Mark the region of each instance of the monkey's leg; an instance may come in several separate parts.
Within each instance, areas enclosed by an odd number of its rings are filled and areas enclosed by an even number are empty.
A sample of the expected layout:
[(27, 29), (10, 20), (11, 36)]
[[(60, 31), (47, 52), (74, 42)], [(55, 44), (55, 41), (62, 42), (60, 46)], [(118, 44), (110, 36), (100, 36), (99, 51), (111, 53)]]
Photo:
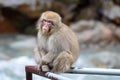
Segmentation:
[(53, 67), (52, 72), (59, 73), (65, 72), (70, 69), (71, 66), (73, 62), (73, 58), (71, 53), (67, 51), (62, 51), (64, 52), (61, 52), (53, 62)]

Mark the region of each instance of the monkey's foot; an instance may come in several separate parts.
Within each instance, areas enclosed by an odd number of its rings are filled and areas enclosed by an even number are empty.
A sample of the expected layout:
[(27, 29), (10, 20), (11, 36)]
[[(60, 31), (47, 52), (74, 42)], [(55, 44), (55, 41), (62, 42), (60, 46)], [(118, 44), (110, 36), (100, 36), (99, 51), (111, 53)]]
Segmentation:
[(42, 71), (46, 72), (50, 71), (50, 70), (48, 65), (42, 65), (41, 67)]

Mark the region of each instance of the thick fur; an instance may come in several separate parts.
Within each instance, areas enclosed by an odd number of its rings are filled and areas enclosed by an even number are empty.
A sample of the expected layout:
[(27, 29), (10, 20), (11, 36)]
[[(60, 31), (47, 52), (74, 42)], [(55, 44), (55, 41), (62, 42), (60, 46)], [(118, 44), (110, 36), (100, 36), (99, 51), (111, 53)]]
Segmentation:
[[(43, 13), (38, 21), (37, 26), (38, 31), (37, 42), (37, 46), (34, 51), (35, 51), (35, 60), (36, 62), (39, 66), (40, 68), (42, 65), (46, 65), (46, 63), (49, 67), (53, 67), (49, 70), (56, 73), (66, 72), (65, 71), (69, 70), (71, 66), (76, 60), (78, 56), (79, 48), (78, 42), (76, 37), (72, 30), (67, 26), (61, 22), (61, 18), (57, 13), (50, 11), (48, 11)], [(42, 32), (42, 19), (45, 19), (50, 20), (54, 23), (53, 24), (51, 31), (47, 32)]]

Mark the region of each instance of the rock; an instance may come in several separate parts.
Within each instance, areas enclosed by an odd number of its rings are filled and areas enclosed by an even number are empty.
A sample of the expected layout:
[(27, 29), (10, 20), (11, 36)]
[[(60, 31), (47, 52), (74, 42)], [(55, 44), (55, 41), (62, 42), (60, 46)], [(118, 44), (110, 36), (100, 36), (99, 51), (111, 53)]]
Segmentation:
[(116, 25), (112, 24), (106, 24), (107, 28), (108, 28), (114, 33), (117, 27)]
[[(21, 13), (26, 15), (30, 18), (31, 18), (35, 19), (39, 17), (41, 12), (40, 9), (37, 9), (33, 10), (32, 11), (31, 6), (24, 4), (20, 5), (16, 8), (21, 12)], [(36, 7), (37, 7), (37, 6), (36, 5)]]
[[(88, 43), (88, 45), (91, 41), (95, 41), (91, 38), (95, 35), (97, 35), (97, 32), (99, 34), (97, 31), (91, 30), (87, 30), (83, 32), (79, 34), (78, 33), (78, 37), (79, 43)], [(95, 37), (97, 40), (97, 36)]]
[(97, 14), (96, 15), (96, 10), (94, 6), (90, 6), (86, 8), (84, 8), (82, 9), (79, 14), (76, 18), (76, 21), (81, 20), (87, 20), (91, 19), (96, 18)]
[[(109, 1), (105, 1), (103, 4), (103, 12), (102, 10), (103, 15), (117, 24), (119, 24), (120, 26), (120, 13), (119, 15), (120, 11), (120, 6), (116, 5), (111, 1), (113, 0), (107, 0)], [(118, 0), (114, 0), (116, 1)]]
[(5, 17), (0, 14), (0, 34), (4, 34), (9, 33), (7, 34), (12, 33), (10, 34), (15, 33), (17, 32), (15, 28), (14, 29), (14, 25), (12, 25), (12, 23), (8, 20), (4, 18)]
[[(80, 46), (82, 49), (86, 48), (90, 48), (92, 44), (92, 48), (93, 47), (96, 49), (106, 48), (108, 47), (109, 49), (109, 46), (114, 47), (114, 46), (119, 44), (120, 42), (120, 37), (119, 33), (120, 35), (119, 27), (117, 27), (117, 26), (113, 24), (109, 24), (103, 23), (99, 21), (90, 20), (86, 21), (82, 20), (75, 23), (72, 23), (70, 26), (71, 29), (75, 32), (79, 42)], [(112, 43), (114, 42), (114, 44), (110, 44)]]
[(114, 3), (120, 6), (120, 1), (118, 0), (113, 0)]
[(70, 26), (70, 28), (76, 32), (82, 32), (86, 30), (86, 29), (90, 29), (89, 30), (94, 28), (95, 26), (94, 27), (95, 24), (93, 20), (88, 21), (82, 20), (79, 21), (74, 23), (73, 22)]
[(113, 22), (118, 25), (120, 25), (120, 17), (117, 17), (113, 19)]
[(120, 28), (116, 28), (116, 32), (115, 30), (114, 34), (117, 39), (117, 41), (118, 39), (120, 43)]
[[(102, 41), (106, 41), (109, 42), (112, 39), (112, 31), (107, 27), (107, 25), (104, 25), (105, 24), (101, 25), (101, 27), (99, 26), (99, 23), (98, 26), (96, 26), (97, 29), (99, 27), (99, 29), (98, 30), (101, 30), (101, 32), (102, 34), (101, 34), (101, 39)], [(101, 29), (100, 29), (101, 28)], [(94, 39), (94, 38), (93, 39)]]
[[(54, 0), (52, 1), (54, 1), (66, 4), (67, 5), (74, 4), (78, 2), (79, 0), (56, 0), (58, 1)], [(82, 1), (82, 0), (79, 1), (83, 2)]]
[(117, 60), (117, 58), (114, 54), (113, 56), (113, 53), (107, 52), (101, 52), (97, 54), (92, 57), (91, 58), (90, 62), (96, 67), (101, 68), (114, 68), (117, 63), (116, 64)]
[(14, 8), (19, 5), (24, 4), (31, 5), (31, 6), (35, 4), (37, 0), (28, 0), (30, 1), (24, 0), (19, 0), (21, 1), (15, 0), (11, 1), (7, 0), (0, 0), (0, 4), (6, 7), (14, 7)]
[[(23, 33), (24, 33), (24, 29), (30, 25), (30, 24), (34, 24), (34, 20), (31, 19), (27, 16), (23, 14), (14, 8), (13, 10), (13, 8), (5, 7), (1, 7), (2, 14), (5, 18), (6, 19), (11, 22), (11, 23), (18, 32)], [(9, 12), (9, 13), (8, 14), (8, 12)], [(9, 14), (10, 14), (10, 15), (9, 16)], [(7, 24), (6, 23), (6, 25), (7, 25)]]
[(78, 40), (81, 46), (81, 44), (84, 44), (88, 45), (93, 44), (99, 44), (99, 46), (104, 46), (104, 48), (106, 44), (107, 46), (107, 42), (108, 43), (112, 40), (113, 36), (112, 33), (113, 35), (112, 29), (111, 31), (112, 27), (111, 28), (104, 24), (100, 22), (94, 21), (90, 21), (92, 20), (88, 21), (80, 21), (76, 23), (71, 25), (71, 30), (72, 28), (73, 32), (74, 30), (78, 38)]
[(24, 33), (27, 34), (32, 35), (36, 35), (37, 31), (35, 26), (33, 25), (31, 26), (29, 26), (25, 28)]

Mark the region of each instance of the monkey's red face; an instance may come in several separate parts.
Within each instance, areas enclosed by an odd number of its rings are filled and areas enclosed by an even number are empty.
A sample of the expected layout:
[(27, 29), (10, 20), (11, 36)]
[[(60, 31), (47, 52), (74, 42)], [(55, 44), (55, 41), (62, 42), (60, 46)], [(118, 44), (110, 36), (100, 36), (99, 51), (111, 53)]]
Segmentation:
[(52, 21), (45, 19), (43, 19), (43, 24), (42, 29), (43, 31), (47, 31), (47, 32), (51, 30), (53, 24)]

